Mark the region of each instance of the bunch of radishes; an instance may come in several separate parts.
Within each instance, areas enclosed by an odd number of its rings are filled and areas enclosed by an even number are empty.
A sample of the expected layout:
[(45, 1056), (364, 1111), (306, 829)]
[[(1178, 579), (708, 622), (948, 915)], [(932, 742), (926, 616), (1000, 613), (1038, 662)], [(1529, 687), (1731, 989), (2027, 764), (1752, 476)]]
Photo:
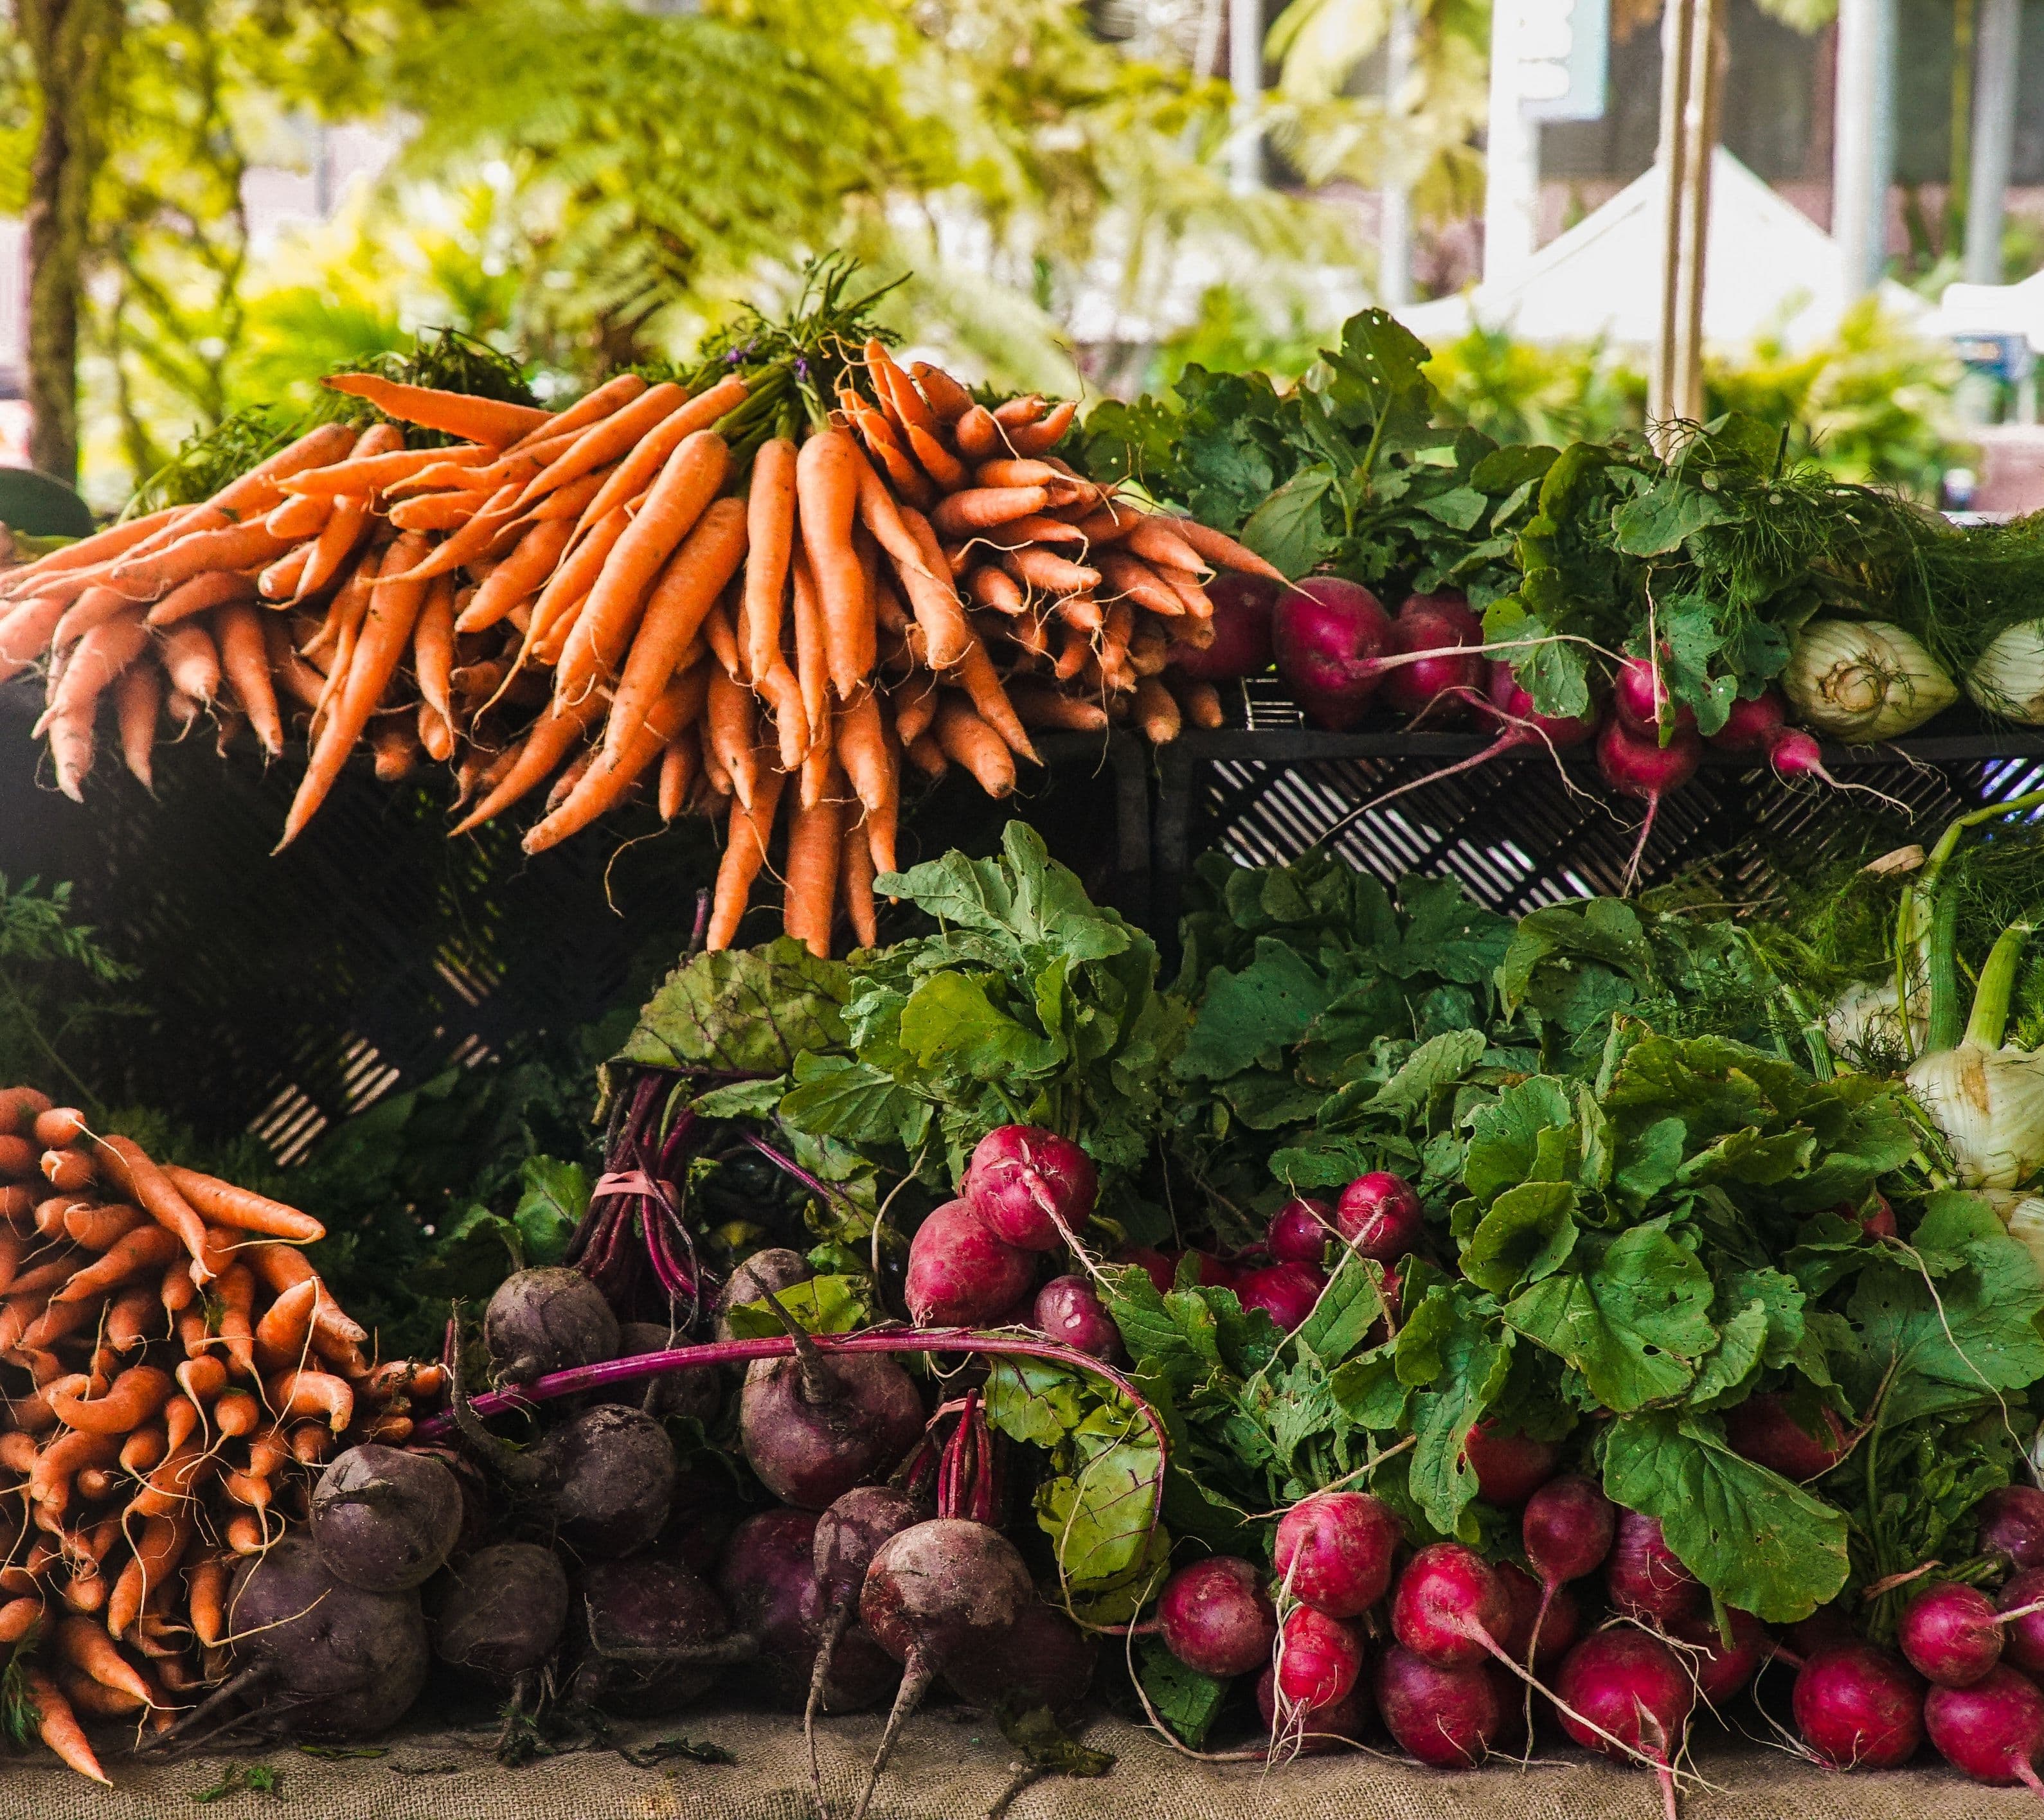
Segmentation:
[(1513, 671), (1528, 654), (1523, 643), (1486, 643), (1481, 619), (1461, 593), (1450, 589), (1409, 595), (1393, 616), (1367, 587), (1335, 576), (1312, 576), (1288, 589), (1255, 576), (1230, 576), (1213, 589), (1215, 640), (1204, 651), (1174, 652), (1174, 663), (1200, 681), (1241, 680), (1275, 665), (1312, 722), (1331, 731), (1347, 731), (1381, 701), (1416, 728), (1447, 731), (1473, 724), (1496, 736), (1481, 752), (1376, 799), (1374, 808), (1408, 789), (1475, 768), (1512, 751), (1536, 748), (1554, 755), (1596, 739), (1598, 770), (1611, 789), (1646, 803), (1646, 812), (1626, 879), (1629, 891), (1662, 800), (1694, 778), (1705, 747), (1764, 757), (1783, 779), (1812, 778), (1835, 785), (1812, 736), (1786, 726), (1786, 700), (1771, 685), (1754, 699), (1735, 701), (1722, 729), (1700, 739), (1693, 711), (1670, 700), (1661, 666), (1642, 656), (1624, 659), (1613, 677), (1608, 714), (1594, 704), (1581, 716), (1542, 715)]

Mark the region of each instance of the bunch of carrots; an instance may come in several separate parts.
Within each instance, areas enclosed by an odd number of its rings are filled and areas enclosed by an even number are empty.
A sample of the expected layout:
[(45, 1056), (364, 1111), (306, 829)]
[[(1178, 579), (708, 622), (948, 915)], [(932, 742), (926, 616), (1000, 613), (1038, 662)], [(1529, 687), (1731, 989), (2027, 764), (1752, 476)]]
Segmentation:
[(8, 1369), (0, 1461), (7, 1491), (0, 1577), (0, 1641), (14, 1652), (7, 1675), (46, 1743), (71, 1767), (104, 1782), (80, 1716), (163, 1727), (223, 1672), (229, 1579), (236, 1559), (259, 1553), (305, 1509), (311, 1471), (329, 1452), (363, 1438), (400, 1443), (411, 1434), (410, 1397), (436, 1394), (440, 1367), (374, 1362), (362, 1350), (368, 1336), (343, 1312), (298, 1248), (323, 1236), (321, 1224), (298, 1211), (206, 1174), (155, 1161), (129, 1138), (92, 1133), (83, 1115), (26, 1086), (0, 1089), (0, 1364)]
[[(666, 821), (692, 806), (727, 827), (708, 939), (729, 945), (782, 825), (786, 930), (827, 953), (840, 911), (859, 942), (874, 940), (874, 877), (892, 869), (904, 768), (936, 778), (955, 763), (997, 797), (1011, 793), (1037, 729), (1095, 730), (1127, 720), (1157, 742), (1221, 716), (1212, 687), (1174, 675), (1171, 651), (1213, 637), (1205, 582), (1218, 567), (1276, 573), (1231, 538), (1121, 498), (1055, 455), (1077, 409), (1033, 397), (986, 403), (934, 366), (905, 370), (873, 339), (855, 355), (786, 358), (690, 386), (623, 374), (559, 413), (355, 373), (327, 382), (381, 415), (370, 428), (320, 426), (198, 505), (136, 519), (13, 572), (0, 586), (0, 677), (44, 662), (49, 699), (43, 719), (60, 787), (75, 797), (92, 762), (97, 705), (110, 693), (126, 762), (145, 781), (159, 722), (184, 726), (208, 708), (281, 753), (287, 717), (303, 715), (309, 757), (279, 845), (298, 836), (365, 742), (379, 777), (396, 781), (428, 759), (454, 767), (465, 833), (544, 789), (544, 809), (523, 843), (542, 851), (649, 785)], [(451, 447), (406, 447), (403, 424), (461, 439)]]

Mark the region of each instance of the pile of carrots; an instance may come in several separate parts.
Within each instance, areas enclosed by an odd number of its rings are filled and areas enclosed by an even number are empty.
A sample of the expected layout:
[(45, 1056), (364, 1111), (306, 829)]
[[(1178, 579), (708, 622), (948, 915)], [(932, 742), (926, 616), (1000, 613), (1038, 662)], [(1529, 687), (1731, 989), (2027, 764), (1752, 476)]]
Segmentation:
[(210, 1176), (153, 1161), (131, 1139), (90, 1131), (83, 1115), (28, 1086), (0, 1089), (0, 1365), (6, 1395), (0, 1458), (6, 1494), (0, 1581), (0, 1641), (13, 1653), (7, 1672), (45, 1741), (72, 1768), (105, 1781), (79, 1718), (119, 1718), (159, 1729), (222, 1675), (229, 1583), (236, 1560), (259, 1553), (305, 1512), (312, 1471), (328, 1453), (363, 1438), (400, 1443), (411, 1434), (410, 1397), (436, 1394), (440, 1367), (375, 1362), (362, 1350), (369, 1337), (343, 1312), (298, 1247), (322, 1237), (321, 1224), (298, 1211)]
[[(327, 382), (381, 414), (367, 430), (325, 424), (240, 476), (207, 502), (123, 523), (0, 581), (0, 678), (44, 663), (49, 701), (42, 719), (60, 788), (75, 797), (92, 763), (98, 705), (110, 694), (125, 762), (146, 784), (159, 725), (185, 728), (206, 710), (280, 754), (289, 718), (302, 715), (310, 757), (282, 836), (295, 839), (365, 742), (380, 778), (399, 780), (428, 759), (455, 769), (463, 833), (544, 791), (525, 849), (548, 848), (648, 785), (666, 820), (692, 807), (727, 826), (709, 940), (732, 942), (782, 822), (786, 930), (826, 953), (840, 912), (860, 943), (874, 940), (874, 876), (892, 869), (904, 766), (934, 778), (958, 764), (997, 797), (1012, 791), (1035, 729), (1097, 730), (1126, 720), (1155, 742), (1221, 716), (1215, 691), (1168, 669), (1173, 647), (1212, 641), (1212, 606), (1202, 585), (1218, 567), (1276, 574), (1235, 541), (1193, 521), (1141, 509), (1056, 457), (1077, 407), (1032, 397), (987, 404), (934, 366), (903, 370), (876, 339), (837, 367), (828, 400), (801, 359), (724, 375), (699, 388), (623, 374), (559, 413), (355, 373)], [(462, 439), (452, 447), (406, 447), (403, 424)]]

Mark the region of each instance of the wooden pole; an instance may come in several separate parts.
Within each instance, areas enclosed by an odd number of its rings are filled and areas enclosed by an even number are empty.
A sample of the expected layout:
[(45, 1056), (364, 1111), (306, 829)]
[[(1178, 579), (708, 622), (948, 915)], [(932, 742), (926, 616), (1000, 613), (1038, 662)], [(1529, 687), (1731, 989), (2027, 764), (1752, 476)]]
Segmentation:
[(1696, 0), (1665, 0), (1659, 144), (1657, 156), (1663, 182), (1660, 312), (1648, 405), (1649, 434), (1657, 449), (1662, 448), (1662, 426), (1680, 415), (1681, 408), (1676, 387), (1675, 359), (1679, 336), (1683, 198), (1686, 187), (1688, 136), (1685, 131), (1696, 27)]
[(1990, 285), (2001, 282), (2001, 242), (2018, 102), (2017, 80), (2020, 16), (2018, 0), (1984, 0), (1979, 21), (1964, 270), (1966, 282)]
[(1726, 50), (1723, 26), (1723, 0), (1696, 0), (1689, 94), (1684, 120), (1684, 174), (1677, 340), (1671, 363), (1671, 396), (1680, 418), (1700, 422), (1704, 416), (1703, 366), (1703, 313), (1714, 154), (1719, 135)]

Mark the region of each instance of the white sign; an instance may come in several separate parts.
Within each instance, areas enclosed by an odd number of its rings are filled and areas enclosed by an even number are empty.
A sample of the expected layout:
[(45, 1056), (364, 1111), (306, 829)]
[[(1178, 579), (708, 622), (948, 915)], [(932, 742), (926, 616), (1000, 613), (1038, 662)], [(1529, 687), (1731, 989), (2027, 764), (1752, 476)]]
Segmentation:
[(1500, 4), (1518, 6), (1518, 90), (1526, 117), (1539, 121), (1585, 121), (1602, 118), (1605, 113), (1608, 56), (1609, 0), (1499, 0)]

